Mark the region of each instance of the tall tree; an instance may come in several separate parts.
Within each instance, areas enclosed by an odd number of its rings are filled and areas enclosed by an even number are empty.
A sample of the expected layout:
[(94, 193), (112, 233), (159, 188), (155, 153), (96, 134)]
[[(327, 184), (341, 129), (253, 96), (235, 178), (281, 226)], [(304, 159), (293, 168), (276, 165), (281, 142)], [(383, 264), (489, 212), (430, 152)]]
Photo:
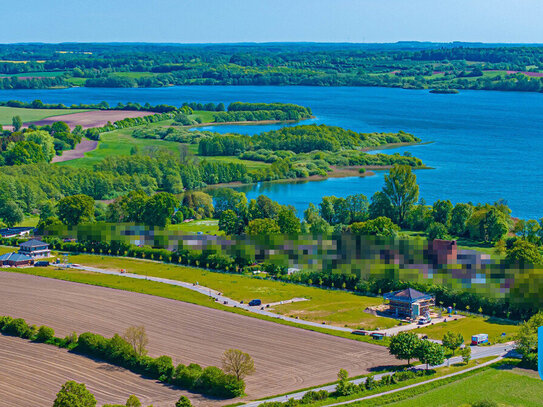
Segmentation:
[(20, 116), (15, 116), (13, 117), (12, 118), (12, 123), (13, 129), (14, 131), (18, 131), (21, 129), (23, 122)]
[(54, 402), (53, 407), (92, 407), (96, 406), (96, 400), (93, 394), (89, 392), (84, 384), (73, 381), (67, 381), (58, 393)]
[(173, 194), (165, 192), (161, 192), (154, 195), (146, 201), (143, 216), (144, 223), (151, 226), (157, 226), (164, 227), (169, 223), (179, 203), (177, 199)]
[(249, 354), (245, 353), (240, 350), (236, 349), (229, 349), (224, 352), (222, 359), (222, 367), (225, 373), (234, 375), (238, 380), (243, 380), (247, 376), (253, 374), (255, 371), (254, 362), (252, 358)]
[(419, 346), (421, 341), (415, 333), (409, 332), (401, 332), (396, 335), (392, 337), (390, 342), (389, 349), (389, 353), (394, 356), (398, 359), (403, 360), (407, 360), (409, 365), (411, 360), (417, 356), (417, 350)]
[(0, 205), (0, 217), (8, 227), (12, 227), (18, 223), (22, 222), (24, 215), (22, 210), (18, 204), (11, 200), (9, 200)]
[(405, 166), (395, 165), (385, 177), (385, 184), (382, 191), (388, 199), (393, 209), (393, 221), (403, 227), (408, 211), (417, 202), (419, 194), (419, 188), (416, 179), (416, 175), (412, 173), (411, 167)]
[(76, 194), (78, 195), (69, 196), (62, 199), (58, 202), (57, 209), (58, 217), (64, 224), (71, 225), (77, 225), (83, 222), (88, 222), (94, 220), (94, 200), (92, 197), (82, 194)]

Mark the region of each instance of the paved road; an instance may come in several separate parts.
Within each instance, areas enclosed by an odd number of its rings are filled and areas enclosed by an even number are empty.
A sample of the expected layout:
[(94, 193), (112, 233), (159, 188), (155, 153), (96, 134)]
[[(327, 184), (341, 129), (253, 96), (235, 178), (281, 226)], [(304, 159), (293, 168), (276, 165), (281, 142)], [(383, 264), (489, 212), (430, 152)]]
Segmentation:
[[(133, 273), (121, 273), (117, 271), (86, 266), (78, 265), (70, 265), (70, 268), (105, 274), (113, 275), (143, 280), (147, 280), (183, 287), (200, 293), (208, 296), (223, 304), (228, 306), (240, 308), (250, 312), (303, 325), (322, 328), (322, 327), (333, 330), (347, 332), (352, 332), (352, 329), (330, 325), (325, 325), (314, 322), (293, 318), (268, 311), (259, 307), (253, 307), (241, 303), (223, 295), (218, 291), (210, 288), (181, 281), (151, 276), (147, 276)], [(60, 264), (61, 267), (66, 267), (66, 265)]]
[[(511, 355), (514, 348), (513, 344), (503, 344), (499, 345), (484, 347), (471, 347), (472, 351), (472, 359), (478, 359), (493, 356), (500, 358), (507, 354)], [(378, 394), (346, 402), (329, 405), (327, 407), (344, 404), (375, 397), (385, 394), (391, 393), (420, 385), (426, 383), (463, 373), (471, 370), (485, 366), (496, 361), (496, 359), (482, 364), (475, 367), (460, 371), (460, 372), (408, 386), (388, 392)], [(256, 407), (265, 402), (284, 402), (291, 398), (298, 400), (302, 398), (305, 393), (310, 390), (306, 390), (284, 396), (280, 396), (272, 398), (266, 400), (256, 401), (244, 404), (244, 407)], [(446, 367), (449, 363), (451, 364), (463, 362), (461, 356), (456, 356), (442, 364), (430, 368)], [(336, 384), (311, 389), (311, 391), (317, 391), (324, 390), (328, 392), (335, 391)], [(376, 380), (380, 380), (383, 376), (392, 374), (392, 372), (387, 372), (373, 376)], [(350, 381), (357, 385), (365, 382), (367, 378), (361, 378)], [(425, 369), (426, 365), (417, 365), (411, 369)]]

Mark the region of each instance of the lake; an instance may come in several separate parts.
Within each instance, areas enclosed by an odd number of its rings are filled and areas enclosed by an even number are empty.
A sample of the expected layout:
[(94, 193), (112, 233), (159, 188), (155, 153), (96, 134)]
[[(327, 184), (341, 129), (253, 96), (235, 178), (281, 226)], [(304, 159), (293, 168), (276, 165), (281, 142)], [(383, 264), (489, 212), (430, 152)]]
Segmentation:
[[(386, 150), (386, 153), (409, 151), (435, 169), (416, 171), (421, 194), (428, 203), (441, 199), (449, 199), (454, 202), (493, 202), (499, 199), (506, 200), (516, 216), (524, 218), (541, 218), (543, 211), (539, 201), (543, 194), (543, 166), (541, 162), (543, 150), (543, 94), (532, 93), (477, 91), (464, 91), (456, 95), (431, 94), (427, 91), (385, 88), (321, 87), (270, 87), (187, 86), (149, 89), (112, 89), (78, 88), (51, 90), (0, 90), (0, 100), (14, 99), (28, 101), (39, 99), (46, 103), (63, 103), (67, 105), (82, 103), (96, 103), (104, 100), (113, 105), (118, 102), (161, 103), (180, 105), (184, 102), (289, 102), (311, 107), (316, 118), (310, 122), (340, 126), (360, 132), (394, 132), (402, 130), (412, 133), (430, 144)], [(265, 183), (241, 188), (252, 198), (262, 193), (279, 202), (293, 204), (301, 214), (310, 202), (318, 203), (324, 195), (344, 196), (354, 193), (363, 193), (369, 197), (383, 185), (383, 171), (372, 177), (354, 177), (313, 182)], [(232, 131), (250, 134), (281, 127), (278, 125), (259, 126), (213, 126), (212, 130), (223, 132)]]

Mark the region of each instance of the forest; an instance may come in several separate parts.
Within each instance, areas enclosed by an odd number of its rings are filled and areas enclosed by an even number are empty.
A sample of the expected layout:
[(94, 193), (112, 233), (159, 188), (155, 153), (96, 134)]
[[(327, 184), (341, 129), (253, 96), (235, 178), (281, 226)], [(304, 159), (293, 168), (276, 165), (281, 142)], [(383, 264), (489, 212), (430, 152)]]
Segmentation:
[(294, 85), (317, 86), (379, 86), (415, 89), (466, 89), (509, 90), (539, 92), (543, 89), (543, 47), (498, 44), (490, 45), (454, 43), (450, 44), (409, 43), (387, 44), (222, 44), (180, 45), (140, 44), (91, 44), (16, 44), (0, 46), (0, 83), (0, 89), (27, 89), (77, 86), (100, 87), (158, 87), (176, 85)]

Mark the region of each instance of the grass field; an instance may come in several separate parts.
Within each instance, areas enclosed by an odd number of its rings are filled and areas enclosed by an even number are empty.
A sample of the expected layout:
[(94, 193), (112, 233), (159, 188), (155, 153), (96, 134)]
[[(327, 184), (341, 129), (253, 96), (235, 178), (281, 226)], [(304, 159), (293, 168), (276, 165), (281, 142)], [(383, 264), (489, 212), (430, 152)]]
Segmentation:
[[(519, 326), (495, 318), (475, 316), (470, 316), (461, 319), (423, 328), (417, 329), (416, 333), (427, 334), (430, 338), (442, 340), (444, 334), (448, 331), (458, 332), (462, 334), (466, 343), (470, 343), (472, 335), (481, 333), (485, 333), (489, 335), (489, 342), (494, 343), (500, 341), (504, 342), (513, 340), (514, 335), (518, 332)], [(506, 333), (506, 337), (501, 337), (501, 333)]]
[(52, 72), (44, 71), (41, 71), (37, 72), (29, 72), (14, 74), (0, 74), (0, 77), (46, 77), (48, 78), (53, 77), (57, 77), (62, 75), (67, 72), (65, 71), (50, 71)]
[[(493, 401), (501, 407), (517, 406), (532, 407), (540, 406), (543, 399), (543, 382), (536, 377), (536, 373), (532, 374), (516, 369), (509, 370), (503, 367), (487, 369), (454, 382), (437, 387), (424, 393), (399, 402), (385, 405), (399, 407), (417, 407), (421, 406), (448, 407), (466, 406), (479, 401)], [(374, 398), (374, 402), (380, 400)]]
[(195, 234), (199, 232), (209, 235), (223, 235), (225, 232), (219, 231), (218, 220), (214, 219), (202, 219), (174, 225), (168, 225), (168, 230), (177, 231), (181, 231), (190, 234)]
[(13, 116), (20, 116), (23, 122), (29, 122), (41, 120), (53, 116), (64, 115), (88, 111), (88, 109), (40, 109), (20, 108), (16, 108), (4, 106), (0, 106), (0, 125), (11, 125)]
[[(95, 150), (85, 153), (85, 157), (60, 163), (58, 165), (66, 165), (78, 168), (90, 168), (96, 163), (101, 161), (107, 157), (112, 156), (128, 156), (133, 147), (138, 147), (141, 153), (146, 147), (167, 149), (177, 154), (179, 153), (180, 143), (153, 139), (135, 139), (131, 135), (135, 128), (127, 128), (101, 134), (101, 140)], [(171, 123), (170, 120), (150, 124), (149, 127), (158, 127), (167, 125)]]
[[(171, 151), (175, 154), (179, 154), (181, 143), (156, 139), (138, 139), (131, 136), (136, 127), (132, 127), (103, 133), (101, 135), (101, 140), (95, 150), (86, 153), (83, 158), (58, 163), (58, 165), (66, 165), (78, 168), (90, 168), (95, 164), (110, 156), (126, 156), (130, 155), (131, 149), (136, 146), (139, 149), (140, 153), (147, 148), (160, 149), (165, 149)], [(241, 160), (236, 157), (221, 157), (203, 157), (201, 158), (211, 162), (217, 162), (242, 164), (246, 165), (249, 169), (255, 169), (269, 166), (271, 164), (257, 161)], [(144, 126), (151, 128), (168, 126), (172, 123), (171, 119), (159, 122), (153, 123)], [(197, 153), (197, 145), (190, 144), (188, 149), (196, 155)]]
[(396, 321), (388, 318), (377, 317), (363, 311), (369, 305), (376, 305), (382, 303), (379, 298), (361, 296), (343, 291), (335, 291), (269, 280), (254, 278), (247, 276), (206, 271), (201, 269), (158, 263), (151, 263), (139, 260), (91, 255), (72, 255), (69, 262), (86, 265), (116, 270), (125, 269), (129, 272), (144, 275), (149, 275), (194, 283), (220, 291), (226, 296), (238, 301), (242, 300), (246, 302), (256, 298), (261, 299), (263, 303), (269, 303), (283, 301), (298, 297), (302, 297), (310, 300), (276, 307), (276, 311), (286, 315), (298, 315), (306, 320), (342, 326), (347, 325), (351, 327), (373, 329), (377, 327), (384, 328), (396, 325)]

